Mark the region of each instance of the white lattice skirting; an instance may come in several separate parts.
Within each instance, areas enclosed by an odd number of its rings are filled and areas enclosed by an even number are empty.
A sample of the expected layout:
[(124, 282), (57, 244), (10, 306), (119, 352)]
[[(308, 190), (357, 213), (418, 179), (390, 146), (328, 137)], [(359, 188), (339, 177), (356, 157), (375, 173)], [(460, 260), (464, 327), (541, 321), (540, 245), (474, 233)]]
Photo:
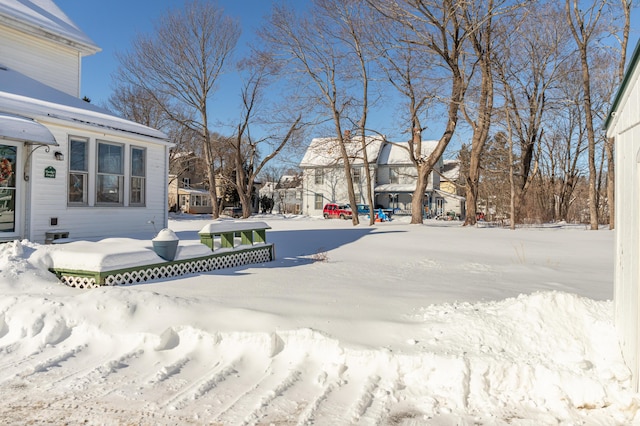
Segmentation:
[(273, 244), (267, 244), (262, 246), (236, 251), (222, 253), (204, 257), (152, 265), (147, 265), (119, 270), (98, 272), (86, 271), (53, 270), (61, 281), (68, 286), (79, 288), (93, 288), (105, 285), (122, 285), (139, 283), (147, 281), (226, 268), (236, 267), (241, 265), (270, 262), (274, 259)]

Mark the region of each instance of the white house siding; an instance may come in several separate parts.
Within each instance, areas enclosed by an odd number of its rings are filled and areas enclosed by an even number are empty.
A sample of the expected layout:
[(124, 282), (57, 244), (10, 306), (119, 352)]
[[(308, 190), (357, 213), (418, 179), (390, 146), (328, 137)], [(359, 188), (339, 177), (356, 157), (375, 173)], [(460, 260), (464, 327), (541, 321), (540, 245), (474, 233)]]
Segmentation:
[[(34, 207), (30, 213), (31, 229), (27, 230), (27, 237), (34, 242), (44, 242), (46, 231), (70, 231), (69, 238), (91, 238), (109, 236), (123, 236), (135, 234), (148, 234), (151, 239), (156, 231), (166, 226), (168, 220), (166, 198), (167, 172), (167, 151), (163, 145), (116, 135), (112, 135), (80, 129), (70, 129), (48, 124), (60, 146), (51, 148), (50, 152), (46, 152), (44, 148), (38, 148), (32, 156), (32, 166), (30, 172), (31, 205), (40, 207)], [(125, 192), (124, 206), (104, 207), (95, 207), (95, 168), (97, 140), (125, 144), (125, 176), (124, 180)], [(68, 143), (69, 135), (89, 139), (89, 207), (67, 206), (67, 191)], [(131, 146), (146, 148), (146, 203), (145, 207), (129, 206), (130, 164), (129, 159)], [(55, 167), (57, 173), (55, 178), (44, 178), (44, 169), (49, 166)], [(53, 155), (57, 150), (64, 154), (64, 161), (57, 161)], [(53, 227), (50, 223), (50, 218), (58, 218), (58, 225)]]
[(633, 384), (638, 390), (640, 367), (639, 362), (640, 340), (639, 336), (640, 276), (639, 268), (640, 260), (640, 176), (640, 88), (639, 43), (634, 53), (624, 81), (616, 96), (611, 114), (606, 121), (607, 136), (615, 138), (615, 205), (615, 253), (614, 296), (615, 322), (624, 358), (633, 375)]
[[(323, 171), (323, 184), (315, 184), (315, 174), (316, 168), (303, 168), (303, 190), (302, 205), (303, 213), (312, 216), (322, 216), (323, 211), (321, 206), (318, 210), (315, 207), (315, 199), (317, 194), (321, 194), (323, 197), (322, 205), (332, 202), (342, 204), (349, 203), (348, 189), (345, 180), (344, 168), (340, 166), (333, 167), (320, 167)], [(361, 179), (359, 184), (354, 184), (356, 203), (367, 203), (366, 180), (365, 172), (361, 164), (353, 167), (361, 167)], [(372, 178), (375, 181), (376, 171), (375, 166), (370, 166)], [(373, 187), (374, 182), (372, 182), (372, 191)]]
[(81, 57), (77, 50), (23, 33), (12, 29), (0, 26), (0, 64), (64, 92), (76, 97), (80, 97), (80, 65)]
[(640, 205), (639, 192), (640, 166), (639, 159), (640, 136), (636, 130), (631, 129), (616, 136), (616, 195), (615, 268), (614, 291), (615, 321), (619, 333), (621, 348), (625, 356), (625, 360), (633, 372), (635, 386), (638, 386), (638, 353), (640, 349), (638, 331), (638, 303), (640, 296), (638, 266), (639, 247), (638, 234), (640, 230), (638, 224), (638, 209)]

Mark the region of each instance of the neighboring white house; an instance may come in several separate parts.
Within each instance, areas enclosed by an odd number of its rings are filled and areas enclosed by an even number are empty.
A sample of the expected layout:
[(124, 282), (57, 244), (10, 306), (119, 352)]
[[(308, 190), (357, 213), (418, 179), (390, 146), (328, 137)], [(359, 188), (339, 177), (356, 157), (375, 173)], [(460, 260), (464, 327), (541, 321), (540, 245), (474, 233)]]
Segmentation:
[(259, 191), (259, 198), (265, 196), (273, 200), (273, 211), (282, 214), (300, 214), (302, 211), (302, 176), (297, 174), (293, 175), (283, 175), (278, 182), (266, 181)]
[[(397, 213), (410, 214), (412, 194), (415, 190), (417, 177), (416, 168), (410, 160), (406, 142), (392, 143), (378, 137), (367, 137), (367, 149), (369, 164), (372, 175), (372, 189), (374, 196), (374, 205), (393, 210)], [(324, 204), (330, 202), (349, 203), (343, 163), (337, 140), (330, 138), (313, 139), (300, 165), (303, 170), (303, 213), (313, 216), (321, 216)], [(424, 209), (426, 216), (433, 217), (446, 211), (445, 196), (451, 205), (465, 200), (440, 191), (440, 181), (438, 173), (431, 173), (428, 179), (428, 184), (425, 194)], [(352, 176), (356, 194), (356, 203), (367, 203), (366, 181), (361, 144), (355, 137), (347, 146), (350, 157)], [(431, 154), (437, 145), (437, 141), (423, 141), (421, 154), (425, 157)], [(441, 158), (435, 166), (439, 171), (443, 165)], [(457, 206), (457, 212), (463, 207)]]
[(126, 234), (165, 227), (168, 221), (167, 200), (168, 155), (171, 145), (162, 132), (117, 117), (105, 110), (80, 99), (81, 61), (83, 56), (94, 54), (100, 50), (51, 0), (28, 2), (17, 0), (0, 0), (0, 240), (27, 239), (37, 242), (68, 235), (72, 239)]
[[(347, 187), (345, 183), (345, 174), (341, 151), (338, 141), (334, 138), (313, 138), (300, 164), (303, 174), (303, 192), (302, 197), (303, 213), (312, 216), (322, 216), (323, 205), (330, 202), (348, 203)], [(366, 203), (366, 182), (361, 139), (354, 138), (345, 144), (349, 158), (357, 203)], [(382, 138), (376, 137), (366, 137), (366, 150), (371, 172), (375, 176), (379, 154), (384, 142)]]
[(615, 139), (615, 259), (614, 292), (615, 325), (618, 331), (621, 347), (625, 360), (633, 375), (633, 383), (637, 391), (639, 386), (640, 360), (640, 329), (639, 325), (640, 275), (640, 155), (640, 42), (636, 47), (621, 85), (617, 93), (610, 113), (606, 121), (607, 137)]

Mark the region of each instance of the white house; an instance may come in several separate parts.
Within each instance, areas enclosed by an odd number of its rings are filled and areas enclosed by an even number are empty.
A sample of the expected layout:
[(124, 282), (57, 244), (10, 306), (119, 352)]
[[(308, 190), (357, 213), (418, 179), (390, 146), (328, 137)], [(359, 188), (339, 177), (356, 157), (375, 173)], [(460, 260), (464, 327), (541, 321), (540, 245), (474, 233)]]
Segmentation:
[(278, 182), (266, 181), (259, 190), (259, 198), (265, 196), (273, 200), (273, 211), (283, 214), (300, 214), (302, 210), (301, 204), (302, 200), (302, 176), (296, 174), (292, 175), (283, 175)]
[(50, 0), (27, 2), (19, 0), (0, 0), (0, 240), (25, 239), (40, 243), (58, 237), (83, 238), (127, 234), (165, 227), (168, 221), (167, 199), (168, 155), (171, 146), (164, 133), (121, 118), (80, 99), (81, 57), (97, 53), (100, 49)]
[[(367, 137), (366, 142), (369, 164), (372, 175), (372, 188), (375, 205), (394, 210), (399, 213), (410, 214), (412, 194), (416, 187), (417, 176), (415, 167), (409, 157), (407, 142), (389, 142), (380, 137)], [(337, 140), (330, 138), (317, 138), (312, 140), (299, 166), (303, 169), (303, 213), (314, 216), (321, 216), (324, 204), (329, 202), (348, 203), (348, 198), (343, 164)], [(431, 173), (425, 193), (425, 214), (432, 216), (443, 213), (446, 207), (445, 198), (450, 204), (465, 202), (463, 198), (440, 191), (440, 181), (438, 173)], [(354, 138), (347, 146), (350, 158), (352, 177), (354, 183), (357, 203), (367, 203), (366, 180), (363, 161), (361, 140)], [(429, 156), (435, 148), (438, 141), (422, 141), (422, 156)], [(435, 166), (439, 171), (443, 166), (441, 158)]]
[(640, 42), (634, 52), (621, 85), (614, 99), (611, 111), (605, 123), (608, 137), (615, 140), (615, 259), (614, 292), (615, 323), (625, 361), (632, 372), (634, 386), (638, 391), (640, 367), (640, 329), (639, 325), (640, 271), (640, 216), (638, 208), (640, 207)]
[[(345, 177), (344, 167), (339, 142), (334, 138), (313, 138), (300, 164), (303, 174), (302, 186), (303, 184), (302, 205), (303, 213), (312, 216), (322, 216), (323, 205), (330, 202), (348, 203), (347, 187), (344, 183)], [(345, 144), (349, 158), (357, 203), (366, 203), (366, 181), (362, 145), (360, 138), (354, 138)], [(375, 174), (379, 154), (384, 140), (378, 137), (367, 137), (365, 145), (371, 173)]]

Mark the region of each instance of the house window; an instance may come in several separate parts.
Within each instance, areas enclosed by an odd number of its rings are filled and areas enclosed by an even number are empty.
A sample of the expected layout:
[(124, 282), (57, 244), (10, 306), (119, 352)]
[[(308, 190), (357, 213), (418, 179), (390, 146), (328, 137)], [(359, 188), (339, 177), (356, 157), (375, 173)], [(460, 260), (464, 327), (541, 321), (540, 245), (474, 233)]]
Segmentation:
[(185, 188), (190, 188), (190, 178), (182, 178), (182, 187)]
[(352, 175), (352, 182), (355, 184), (359, 184), (361, 181), (361, 168), (359, 167), (354, 167), (351, 169)]
[(323, 194), (315, 194), (315, 209), (318, 210), (322, 210), (323, 208), (323, 201), (324, 199)]
[(323, 169), (315, 169), (315, 184), (323, 184), (324, 177), (323, 174)]
[(131, 147), (131, 178), (130, 201), (130, 205), (144, 206), (145, 202), (146, 172), (146, 150), (143, 148)]
[(69, 169), (68, 192), (68, 203), (71, 205), (86, 205), (88, 202), (88, 140), (73, 138), (69, 142)]
[(123, 205), (124, 163), (124, 147), (118, 144), (102, 142), (98, 142), (98, 148), (96, 190), (96, 202), (102, 204)]
[(209, 196), (197, 195), (193, 195), (192, 198), (192, 205), (195, 206), (199, 206), (206, 207), (210, 206), (210, 198)]
[(389, 183), (394, 184), (398, 184), (399, 182), (399, 175), (398, 170), (394, 168), (390, 168), (389, 171)]

